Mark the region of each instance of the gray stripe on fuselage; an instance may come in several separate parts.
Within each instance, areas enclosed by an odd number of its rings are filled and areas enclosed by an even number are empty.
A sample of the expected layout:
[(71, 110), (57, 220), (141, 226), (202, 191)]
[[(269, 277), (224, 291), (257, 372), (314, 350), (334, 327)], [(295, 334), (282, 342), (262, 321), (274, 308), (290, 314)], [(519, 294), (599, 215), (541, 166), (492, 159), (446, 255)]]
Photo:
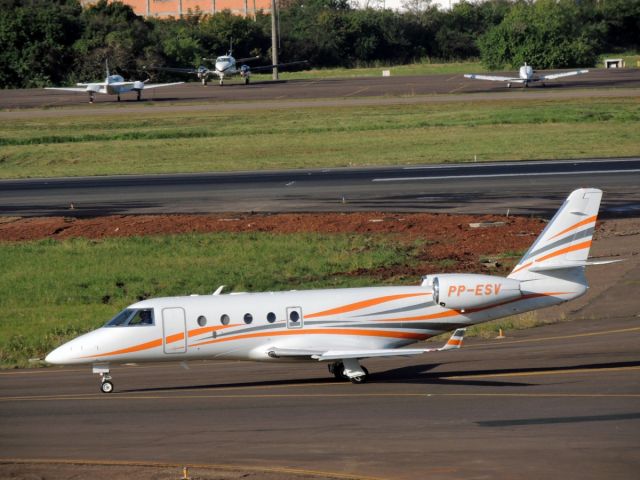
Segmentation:
[(568, 244), (581, 239), (592, 236), (594, 232), (594, 226), (578, 233), (574, 236), (564, 238), (532, 252), (523, 257), (519, 264), (523, 264), (527, 260), (540, 254), (556, 248), (563, 245)]
[(359, 315), (352, 318), (368, 317), (374, 315), (379, 315), (397, 313), (415, 310), (423, 308), (427, 308), (435, 305), (435, 302), (431, 301), (426, 302), (406, 307), (399, 308), (377, 312), (373, 312), (368, 314)]
[[(333, 328), (369, 328), (406, 330), (410, 329), (423, 330), (428, 330), (441, 333), (467, 325), (462, 323), (424, 322), (406, 322), (368, 323), (322, 320), (320, 321), (313, 321), (305, 322), (305, 325), (322, 325)], [(250, 327), (218, 334), (215, 338), (220, 338), (253, 332), (269, 330), (282, 329), (286, 330), (286, 323), (278, 323)]]

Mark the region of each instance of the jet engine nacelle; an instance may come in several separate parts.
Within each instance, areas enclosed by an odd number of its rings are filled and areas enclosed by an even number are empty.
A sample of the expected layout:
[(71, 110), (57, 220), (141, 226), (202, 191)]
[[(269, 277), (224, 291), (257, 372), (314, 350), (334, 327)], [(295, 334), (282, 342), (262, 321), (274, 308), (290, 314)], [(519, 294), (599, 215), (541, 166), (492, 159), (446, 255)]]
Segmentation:
[(440, 274), (424, 280), (432, 286), (434, 301), (441, 306), (452, 309), (459, 310), (473, 309), (516, 299), (522, 295), (520, 288), (520, 281), (496, 276), (473, 274)]
[(135, 81), (134, 84), (133, 89), (136, 90), (140, 90), (144, 89), (145, 83), (146, 82), (140, 81)]

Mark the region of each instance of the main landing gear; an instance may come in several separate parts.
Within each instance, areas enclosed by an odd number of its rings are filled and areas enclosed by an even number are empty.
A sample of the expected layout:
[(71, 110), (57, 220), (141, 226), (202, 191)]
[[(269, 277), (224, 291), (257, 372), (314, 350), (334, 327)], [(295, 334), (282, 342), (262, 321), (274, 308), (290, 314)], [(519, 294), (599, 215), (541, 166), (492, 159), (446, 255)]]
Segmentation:
[(113, 393), (114, 386), (112, 382), (112, 378), (110, 374), (109, 365), (93, 365), (93, 374), (100, 374), (101, 384), (100, 389), (102, 393)]
[(360, 365), (358, 359), (346, 359), (339, 362), (329, 363), (328, 368), (329, 372), (338, 380), (348, 380), (355, 384), (361, 384), (366, 382), (370, 372), (365, 367)]

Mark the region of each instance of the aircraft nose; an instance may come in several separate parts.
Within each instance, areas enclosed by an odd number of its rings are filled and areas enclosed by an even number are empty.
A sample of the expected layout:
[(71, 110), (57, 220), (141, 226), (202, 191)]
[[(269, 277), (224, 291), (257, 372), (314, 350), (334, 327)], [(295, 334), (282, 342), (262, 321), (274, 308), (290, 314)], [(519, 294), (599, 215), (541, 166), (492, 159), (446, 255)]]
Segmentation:
[(65, 346), (64, 344), (63, 346), (56, 348), (45, 357), (45, 362), (56, 365), (63, 364), (65, 355), (63, 350)]
[(45, 362), (56, 365), (63, 365), (69, 363), (71, 358), (71, 349), (68, 343), (66, 343), (50, 352), (45, 358)]

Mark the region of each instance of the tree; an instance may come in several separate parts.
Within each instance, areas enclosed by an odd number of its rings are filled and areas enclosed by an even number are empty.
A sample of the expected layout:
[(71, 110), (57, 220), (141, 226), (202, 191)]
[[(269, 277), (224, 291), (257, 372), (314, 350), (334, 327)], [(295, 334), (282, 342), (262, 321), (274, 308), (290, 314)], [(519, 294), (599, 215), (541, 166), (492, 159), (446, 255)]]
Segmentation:
[(61, 0), (57, 1), (45, 0), (16, 0), (12, 1), (3, 1), (0, 7), (0, 88), (33, 87), (40, 87), (62, 82), (73, 63), (73, 53), (71, 46), (79, 37), (81, 30), (80, 16), (81, 8), (77, 0)]
[(583, 66), (591, 66), (595, 64), (603, 35), (602, 26), (593, 20), (589, 11), (580, 9), (572, 0), (540, 0), (535, 3), (520, 2), (511, 9), (500, 24), (488, 31), (479, 41), (482, 61), (489, 69), (498, 69), (507, 64), (515, 68), (526, 62), (541, 69)]

